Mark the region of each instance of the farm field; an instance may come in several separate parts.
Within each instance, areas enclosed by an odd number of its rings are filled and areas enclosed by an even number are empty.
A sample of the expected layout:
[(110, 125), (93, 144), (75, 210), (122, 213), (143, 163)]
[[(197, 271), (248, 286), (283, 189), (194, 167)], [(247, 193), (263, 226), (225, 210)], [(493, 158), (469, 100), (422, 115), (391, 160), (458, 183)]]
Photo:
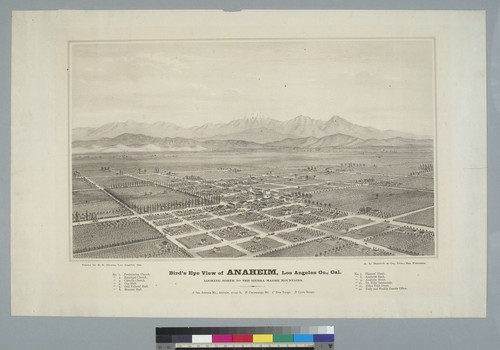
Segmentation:
[(307, 257), (330, 256), (350, 256), (354, 255), (359, 256), (364, 256), (375, 255), (371, 249), (360, 246), (354, 243), (345, 241), (334, 237), (325, 237), (325, 238), (304, 243), (276, 250), (262, 255), (265, 257)]
[[(432, 166), (433, 157), (431, 149), (409, 150), (395, 148), (384, 152), (371, 149), (322, 150), (302, 152), (257, 150), (247, 151), (166, 152), (82, 154), (73, 155), (73, 246), (84, 250), (74, 251), (74, 257), (83, 259), (172, 258), (307, 257), (390, 256), (389, 249), (400, 255), (434, 255), (434, 180), (432, 171), (425, 171)], [(140, 220), (142, 227), (136, 230), (118, 229), (119, 233), (108, 234), (104, 224), (122, 220)], [(103, 224), (92, 233), (82, 233), (80, 226)], [(412, 229), (411, 225), (428, 226), (430, 232)]]
[(309, 225), (328, 220), (327, 219), (327, 218), (315, 216), (310, 214), (306, 214), (300, 213), (301, 214), (297, 214), (290, 216), (292, 217), (287, 218), (288, 220), (298, 224)]
[(197, 254), (202, 257), (207, 258), (235, 258), (240, 257), (245, 255), (244, 253), (230, 246), (226, 245), (226, 246), (219, 247), (215, 247), (211, 249), (200, 251)]
[(404, 232), (397, 230), (391, 231), (380, 234), (367, 239), (366, 241), (378, 245), (397, 251), (411, 255), (434, 255), (434, 236), (429, 234)]
[(151, 214), (144, 217), (146, 220), (150, 221), (164, 219), (172, 219), (175, 217), (170, 213), (154, 213), (156, 214)]
[(190, 249), (214, 244), (221, 242), (218, 240), (206, 234), (194, 234), (196, 235), (184, 236), (186, 237), (177, 238), (177, 240), (183, 244), (185, 246)]
[(430, 227), (434, 227), (434, 207), (418, 212), (405, 216), (395, 219), (395, 221), (405, 223), (425, 226)]
[(389, 230), (397, 228), (398, 226), (386, 223), (379, 223), (381, 224), (377, 224), (364, 227), (360, 229), (352, 230), (351, 230), (343, 235), (350, 237), (357, 239), (363, 239), (383, 232)]
[(269, 215), (276, 217), (277, 217), (294, 214), (299, 213), (306, 211), (306, 210), (303, 206), (297, 205), (293, 205), (291, 206), (284, 206), (279, 208), (268, 210), (264, 210), (263, 213)]
[(97, 219), (113, 217), (125, 215), (129, 213), (129, 211), (102, 191), (97, 189), (96, 190), (82, 191), (73, 191), (72, 196), (73, 205), (72, 207), (73, 221), (79, 221)]
[(173, 225), (174, 224), (180, 223), (183, 221), (177, 218), (165, 218), (167, 219), (162, 219), (153, 221), (154, 225), (159, 226)]
[(72, 180), (72, 189), (73, 191), (78, 190), (84, 190), (93, 189), (97, 189), (95, 186), (84, 178), (77, 178), (73, 177)]
[(142, 181), (132, 177), (128, 176), (122, 176), (118, 175), (118, 176), (107, 175), (105, 176), (100, 176), (89, 178), (92, 181), (96, 183), (101, 186), (106, 187), (112, 185), (121, 185), (135, 183), (141, 183)]
[(125, 244), (158, 238), (162, 236), (160, 233), (140, 219), (135, 218), (131, 219), (125, 219), (102, 222), (98, 223), (84, 224), (73, 227), (73, 252), (76, 253), (100, 249)]
[(331, 192), (319, 193), (313, 194), (311, 200), (316, 203), (325, 204), (330, 207), (355, 213), (359, 212), (361, 208), (370, 208), (381, 212), (383, 217), (393, 216), (423, 208), (433, 205), (434, 201), (434, 196), (432, 192), (425, 192), (414, 190), (406, 190), (380, 187), (370, 186), (359, 186), (359, 187), (340, 189)]
[(162, 231), (166, 234), (172, 236), (179, 235), (196, 232), (199, 231), (194, 227), (193, 226), (186, 224), (182, 224), (184, 225), (180, 225), (162, 228)]
[(225, 220), (218, 218), (214, 218), (216, 219), (206, 220), (202, 220), (193, 222), (193, 224), (197, 226), (206, 230), (218, 229), (219, 228), (232, 225), (231, 223)]
[(251, 253), (256, 253), (276, 248), (284, 245), (284, 244), (268, 237), (266, 237), (258, 240), (256, 239), (252, 239), (248, 241), (239, 244), (237, 245), (248, 251)]
[(270, 219), (258, 222), (252, 225), (251, 226), (251, 227), (267, 233), (271, 233), (282, 230), (294, 227), (298, 226), (297, 225), (289, 222), (287, 221), (276, 219), (272, 218), (274, 219)]
[(418, 176), (404, 176), (406, 177), (397, 178), (395, 181), (399, 183), (399, 187), (418, 189), (433, 191), (434, 189), (434, 179), (430, 177)]
[(212, 231), (213, 234), (216, 235), (222, 239), (228, 240), (230, 241), (242, 238), (249, 237), (257, 235), (257, 233), (246, 228), (241, 226), (231, 226), (218, 230)]
[(109, 191), (111, 193), (123, 202), (132, 207), (146, 206), (158, 204), (162, 205), (175, 202), (179, 202), (188, 200), (192, 200), (196, 198), (195, 196), (180, 192), (171, 190), (167, 188), (159, 186), (143, 186), (137, 187), (116, 188)]
[(278, 237), (293, 243), (298, 242), (304, 241), (313, 238), (320, 237), (326, 235), (326, 233), (321, 231), (303, 227), (293, 231), (280, 233), (276, 235)]
[(241, 224), (262, 220), (268, 218), (265, 215), (255, 212), (248, 211), (250, 212), (245, 212), (237, 215), (233, 215), (225, 218), (235, 222)]
[(174, 244), (164, 239), (156, 239), (132, 244), (122, 245), (105, 249), (91, 251), (73, 255), (78, 259), (124, 259), (131, 258), (129, 259), (158, 258), (189, 258), (190, 256), (186, 251), (181, 249)]

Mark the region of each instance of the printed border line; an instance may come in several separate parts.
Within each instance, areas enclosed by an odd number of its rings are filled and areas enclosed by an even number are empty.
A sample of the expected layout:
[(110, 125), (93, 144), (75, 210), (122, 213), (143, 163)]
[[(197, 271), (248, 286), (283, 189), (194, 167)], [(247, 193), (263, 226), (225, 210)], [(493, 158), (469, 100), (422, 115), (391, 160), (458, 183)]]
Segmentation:
[(74, 258), (73, 249), (72, 201), (72, 125), (71, 102), (72, 98), (71, 87), (71, 46), (75, 44), (121, 44), (130, 43), (134, 44), (149, 43), (174, 43), (187, 42), (192, 43), (201, 42), (246, 42), (305, 41), (379, 41), (432, 40), (434, 94), (434, 127), (433, 148), (434, 162), (433, 166), (434, 196), (434, 255), (416, 256), (378, 256), (326, 257), (321, 258), (315, 257), (288, 257), (272, 258), (260, 257), (256, 259), (249, 257), (210, 259), (220, 261), (261, 261), (266, 260), (270, 261), (285, 260), (339, 260), (343, 259), (347, 260), (386, 259), (431, 259), (435, 260), (439, 258), (438, 229), (438, 219), (437, 210), (438, 206), (437, 175), (438, 164), (437, 159), (437, 63), (436, 36), (423, 36), (421, 37), (302, 37), (278, 38), (210, 38), (202, 39), (198, 38), (154, 39), (110, 40), (67, 40), (67, 59), (68, 131), (68, 153), (69, 175), (68, 184), (69, 194), (68, 198), (69, 244), (69, 261), (73, 262), (134, 261), (148, 262), (159, 261), (190, 261), (195, 259), (189, 258), (158, 258), (146, 259), (136, 258), (114, 259), (82, 259)]

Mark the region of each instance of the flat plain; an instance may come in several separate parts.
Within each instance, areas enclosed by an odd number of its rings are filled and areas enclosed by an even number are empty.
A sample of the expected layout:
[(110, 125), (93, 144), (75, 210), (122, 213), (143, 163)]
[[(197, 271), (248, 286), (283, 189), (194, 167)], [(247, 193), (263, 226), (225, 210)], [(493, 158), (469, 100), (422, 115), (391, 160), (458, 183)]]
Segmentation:
[(75, 259), (212, 258), (264, 258), (305, 257), (324, 258), (358, 256), (435, 255), (434, 228), (434, 187), (432, 150), (424, 148), (395, 148), (388, 151), (371, 148), (300, 152), (268, 150), (238, 151), (106, 153), (74, 154), (72, 190), (73, 202), (73, 255)]

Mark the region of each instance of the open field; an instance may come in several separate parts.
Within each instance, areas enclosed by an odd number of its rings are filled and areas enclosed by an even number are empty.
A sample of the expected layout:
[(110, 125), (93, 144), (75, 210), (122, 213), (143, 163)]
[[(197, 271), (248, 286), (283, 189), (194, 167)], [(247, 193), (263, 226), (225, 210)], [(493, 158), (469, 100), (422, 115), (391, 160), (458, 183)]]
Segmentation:
[(411, 224), (420, 225), (430, 227), (434, 227), (434, 207), (418, 212), (405, 216), (395, 219), (395, 221)]
[(73, 177), (72, 180), (72, 189), (73, 191), (77, 190), (81, 190), (96, 189), (96, 187), (94, 185), (84, 178), (79, 178)]
[(160, 205), (171, 203), (195, 199), (196, 197), (188, 194), (176, 191), (173, 191), (167, 188), (159, 186), (141, 186), (143, 187), (138, 187), (116, 188), (109, 191), (111, 193), (126, 204), (132, 207), (145, 206), (149, 205), (162, 204)]
[(430, 177), (418, 176), (405, 176), (407, 177), (396, 178), (398, 179), (394, 180), (400, 184), (397, 186), (408, 188), (427, 190), (433, 191), (434, 189), (434, 179)]
[(298, 205), (294, 205), (290, 206), (284, 206), (279, 208), (268, 210), (264, 210), (263, 213), (269, 215), (276, 217), (277, 217), (294, 214), (299, 213), (306, 211), (305, 207)]
[(73, 252), (77, 253), (100, 249), (126, 244), (158, 238), (162, 236), (160, 233), (140, 219), (135, 218), (131, 219), (125, 219), (80, 225), (73, 227)]
[(173, 225), (174, 224), (181, 223), (182, 221), (181, 219), (175, 218), (171, 217), (173, 218), (169, 218), (158, 220), (153, 221), (154, 225), (159, 226)]
[(190, 249), (214, 244), (221, 242), (218, 240), (206, 234), (195, 234), (197, 235), (192, 235), (183, 237), (181, 238), (177, 238), (177, 240)]
[(252, 225), (251, 226), (251, 227), (267, 233), (271, 233), (294, 227), (298, 226), (297, 225), (289, 222), (287, 221), (276, 219), (272, 218), (274, 219), (270, 219), (258, 222)]
[(245, 255), (245, 254), (238, 250), (230, 246), (225, 246), (219, 247), (215, 247), (211, 249), (200, 251), (197, 254), (205, 258), (235, 258), (240, 257)]
[(90, 181), (91, 180), (101, 186), (104, 187), (115, 185), (124, 185), (136, 183), (142, 183), (146, 184), (145, 182), (129, 176), (122, 176), (118, 175), (118, 176), (107, 175), (105, 176), (99, 176), (90, 178)]
[(253, 222), (265, 219), (268, 217), (264, 215), (256, 212), (254, 212), (249, 211), (240, 214), (227, 217), (230, 220), (240, 224), (244, 224), (246, 223)]
[(88, 191), (73, 191), (72, 195), (73, 207), (72, 206), (73, 221), (80, 221), (97, 219), (120, 216), (130, 213), (128, 210), (114, 200), (101, 190), (90, 190)]
[(430, 206), (434, 204), (434, 196), (432, 192), (425, 192), (414, 190), (406, 190), (372, 186), (360, 186), (356, 187), (336, 190), (331, 192), (319, 193), (313, 194), (311, 200), (314, 203), (318, 203), (330, 207), (355, 213), (359, 212), (364, 208), (369, 208), (374, 213), (379, 213), (379, 217), (390, 217)]
[(162, 228), (162, 231), (166, 234), (172, 236), (185, 234), (194, 232), (199, 231), (194, 227), (193, 226), (186, 224), (182, 224), (184, 225), (180, 225)]

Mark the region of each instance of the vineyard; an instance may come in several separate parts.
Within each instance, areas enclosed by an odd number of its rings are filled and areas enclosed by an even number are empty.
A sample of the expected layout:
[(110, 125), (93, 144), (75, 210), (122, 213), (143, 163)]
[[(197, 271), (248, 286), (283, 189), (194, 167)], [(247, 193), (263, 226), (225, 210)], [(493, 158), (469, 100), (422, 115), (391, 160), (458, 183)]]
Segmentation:
[(265, 253), (261, 256), (266, 257), (305, 257), (318, 256), (324, 252), (332, 249), (341, 248), (347, 245), (349, 243), (334, 237), (326, 237), (315, 240), (303, 243), (298, 242), (290, 246), (284, 247), (280, 249), (276, 249), (270, 252)]
[(193, 224), (206, 230), (218, 229), (223, 227), (232, 225), (231, 223), (225, 220), (218, 218), (214, 218), (216, 219), (206, 220), (202, 220), (193, 222)]
[(320, 231), (308, 228), (300, 228), (294, 231), (286, 232), (285, 232), (277, 234), (277, 236), (281, 238), (290, 242), (299, 242), (311, 239), (311, 238), (315, 238), (320, 237), (325, 235), (325, 233)]
[(398, 226), (386, 223), (379, 223), (381, 224), (377, 224), (361, 228), (362, 229), (353, 230), (351, 230), (343, 235), (350, 237), (357, 239), (363, 239), (383, 232), (389, 230), (393, 229), (398, 227)]
[(98, 190), (91, 190), (87, 191), (73, 191), (72, 196), (73, 201), (72, 212), (73, 220), (74, 222), (91, 220), (125, 215), (130, 214), (130, 211), (123, 207), (102, 191)]
[(77, 253), (106, 248), (119, 245), (138, 242), (152, 239), (162, 237), (160, 233), (140, 219), (136, 218), (126, 219), (116, 220), (73, 226), (73, 252)]
[(98, 259), (124, 259), (131, 258), (129, 259), (149, 258), (187, 258), (191, 257), (188, 253), (174, 244), (163, 239), (156, 240), (153, 240), (137, 243), (125, 245), (99, 250), (82, 253), (73, 255), (75, 258)]
[(229, 241), (247, 237), (249, 237), (257, 235), (257, 233), (241, 226), (232, 226), (221, 229), (213, 231), (212, 234), (219, 236), (222, 239), (229, 240)]
[(296, 223), (304, 225), (309, 225), (325, 221), (328, 219), (308, 214), (304, 214), (303, 213), (294, 215), (286, 219)]
[(146, 220), (150, 221), (164, 219), (172, 219), (175, 217), (170, 213), (157, 213), (155, 214), (151, 214), (144, 217)]
[(431, 192), (427, 192), (412, 190), (406, 190), (372, 186), (359, 186), (352, 188), (340, 189), (330, 192), (313, 194), (310, 203), (313, 205), (326, 206), (350, 212), (357, 213), (361, 208), (365, 208), (365, 213), (376, 212), (384, 214), (383, 218), (397, 215), (433, 205), (434, 201), (434, 194)]
[(268, 219), (251, 225), (251, 227), (258, 229), (264, 232), (270, 233), (290, 228), (298, 226), (297, 225), (289, 222), (277, 219)]
[(434, 237), (433, 233), (425, 233), (394, 230), (396, 231), (391, 231), (382, 233), (366, 239), (366, 241), (381, 246), (410, 255), (434, 255)]
[(256, 253), (261, 251), (265, 251), (285, 245), (282, 243), (267, 237), (264, 238), (260, 239), (253, 238), (255, 239), (253, 239), (239, 244), (237, 245), (248, 251), (252, 253)]

